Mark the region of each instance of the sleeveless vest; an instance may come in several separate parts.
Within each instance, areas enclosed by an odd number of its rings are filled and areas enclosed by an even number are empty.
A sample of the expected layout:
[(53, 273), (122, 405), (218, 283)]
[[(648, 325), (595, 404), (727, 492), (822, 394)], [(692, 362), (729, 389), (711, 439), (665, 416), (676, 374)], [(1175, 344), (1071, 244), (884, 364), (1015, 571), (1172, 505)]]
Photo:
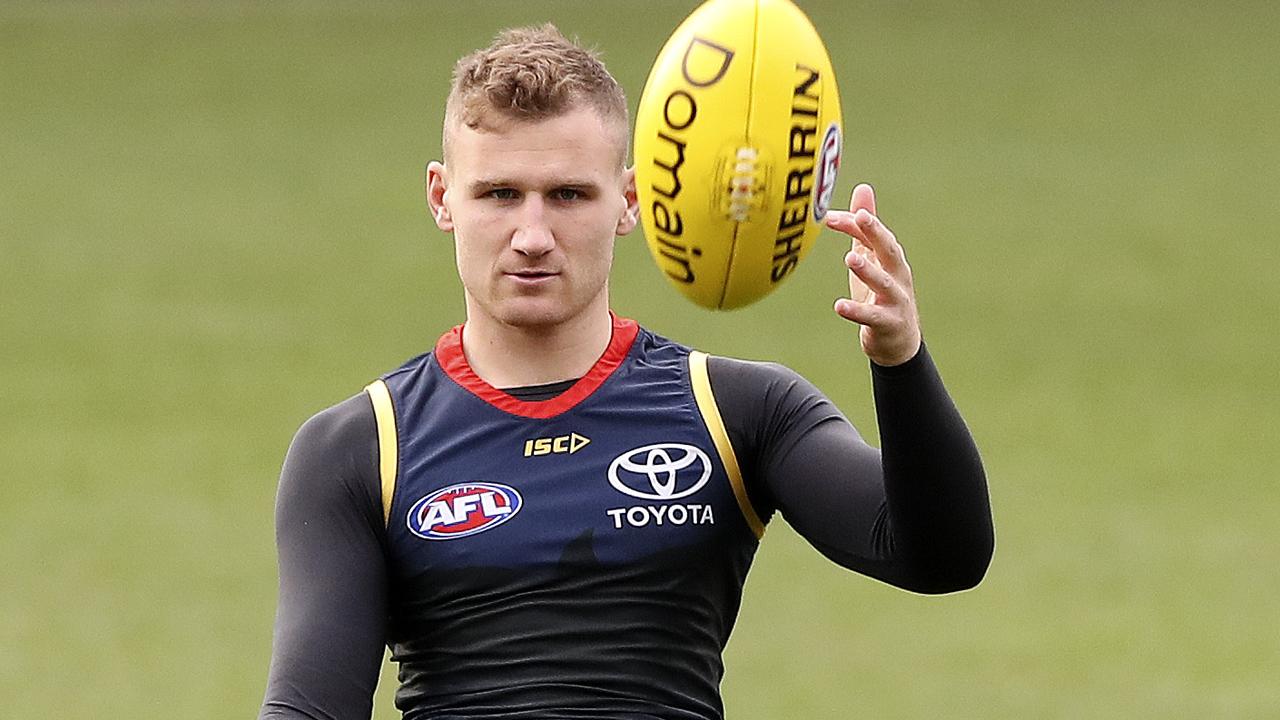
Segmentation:
[(641, 329), (632, 321), (614, 317), (611, 343), (592, 369), (561, 396), (542, 402), (521, 401), (486, 384), (467, 366), (460, 326), (441, 337), (433, 352), (415, 358), (368, 387), (377, 417), (390, 578), (389, 645), (401, 668), (397, 703), (407, 718), (482, 717), (542, 713), (568, 717), (722, 717), (719, 690), (722, 652), (737, 613), (743, 583), (763, 527), (752, 510), (706, 374), (706, 356)]

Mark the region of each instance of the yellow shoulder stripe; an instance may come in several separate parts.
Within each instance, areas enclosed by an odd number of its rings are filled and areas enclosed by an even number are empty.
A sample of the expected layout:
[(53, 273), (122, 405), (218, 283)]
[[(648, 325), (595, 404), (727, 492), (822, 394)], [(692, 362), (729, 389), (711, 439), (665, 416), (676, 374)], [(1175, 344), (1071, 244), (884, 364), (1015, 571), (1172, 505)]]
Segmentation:
[(377, 426), (379, 451), (382, 504), (384, 523), (389, 524), (390, 511), (395, 489), (398, 469), (398, 437), (394, 409), (389, 389), (383, 380), (378, 380), (365, 387), (372, 401)]
[(747, 524), (757, 539), (762, 538), (765, 528), (750, 502), (737, 460), (712, 391), (707, 370), (707, 353), (693, 351), (689, 358), (691, 383), (697, 405), (727, 473), (737, 502)]

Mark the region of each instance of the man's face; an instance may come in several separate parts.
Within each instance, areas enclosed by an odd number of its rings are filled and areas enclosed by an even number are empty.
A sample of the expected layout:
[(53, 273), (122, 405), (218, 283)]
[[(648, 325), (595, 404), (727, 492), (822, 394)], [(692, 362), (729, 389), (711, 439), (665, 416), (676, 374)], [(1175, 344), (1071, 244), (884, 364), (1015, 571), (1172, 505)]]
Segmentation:
[(465, 291), (469, 320), (482, 315), (512, 327), (556, 326), (608, 307), (607, 282), (612, 260), (614, 238), (634, 228), (637, 216), (633, 174), (620, 164), (617, 129), (608, 127), (595, 110), (585, 106), (549, 119), (526, 122), (503, 119), (480, 131), (461, 125), (453, 130), (447, 167), (433, 162), (428, 168), (428, 200), (439, 228), (454, 234), (457, 266)]

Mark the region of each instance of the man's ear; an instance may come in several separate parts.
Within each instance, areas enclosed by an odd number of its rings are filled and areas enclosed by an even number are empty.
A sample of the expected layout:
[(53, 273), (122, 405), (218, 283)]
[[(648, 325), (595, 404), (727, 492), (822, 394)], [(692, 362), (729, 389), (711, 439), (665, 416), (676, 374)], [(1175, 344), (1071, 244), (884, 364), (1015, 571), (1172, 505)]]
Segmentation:
[(619, 220), (615, 231), (618, 236), (626, 235), (636, 228), (639, 220), (639, 213), (638, 198), (636, 188), (634, 167), (625, 170), (623, 193), (626, 200), (626, 207), (622, 216)]
[(436, 224), (443, 232), (451, 232), (455, 229), (452, 217), (447, 205), (448, 197), (448, 180), (445, 166), (441, 162), (433, 161), (426, 166), (425, 189), (426, 201)]

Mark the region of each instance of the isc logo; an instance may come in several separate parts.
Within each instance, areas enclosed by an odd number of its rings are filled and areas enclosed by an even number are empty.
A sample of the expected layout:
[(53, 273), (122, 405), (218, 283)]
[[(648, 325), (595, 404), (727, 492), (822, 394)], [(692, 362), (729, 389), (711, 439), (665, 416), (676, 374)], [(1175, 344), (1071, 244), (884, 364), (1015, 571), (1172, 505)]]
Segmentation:
[(524, 442), (524, 457), (539, 456), (553, 454), (573, 454), (590, 443), (590, 439), (576, 433), (572, 433), (568, 435), (546, 438), (529, 439)]
[(522, 507), (522, 497), (513, 487), (493, 483), (465, 483), (451, 486), (437, 491), (417, 501), (411, 508), (407, 517), (408, 528), (417, 536), (430, 540), (451, 540), (476, 534), (493, 528), (513, 518)]

